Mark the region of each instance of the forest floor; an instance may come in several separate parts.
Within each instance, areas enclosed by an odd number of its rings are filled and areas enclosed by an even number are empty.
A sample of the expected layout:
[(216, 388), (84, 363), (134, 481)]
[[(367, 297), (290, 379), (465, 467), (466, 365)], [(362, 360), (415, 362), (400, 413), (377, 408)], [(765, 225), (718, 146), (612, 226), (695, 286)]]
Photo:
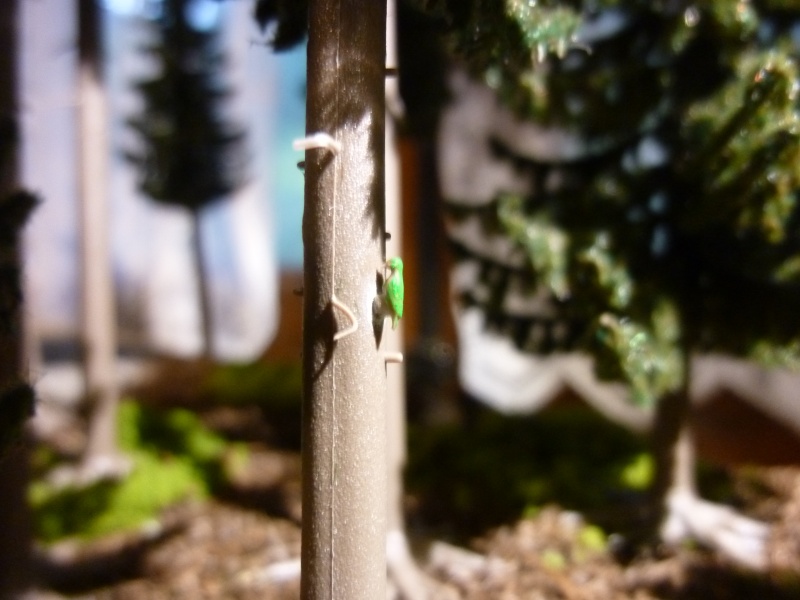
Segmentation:
[[(549, 503), (528, 512), (524, 518), (499, 517), (460, 531), (457, 519), (445, 527), (432, 516), (446, 509), (417, 489), (408, 493), (407, 508), (410, 541), (432, 600), (523, 599), (600, 600), (627, 599), (800, 599), (800, 465), (731, 470), (729, 485), (739, 511), (772, 524), (769, 546), (770, 566), (765, 574), (744, 571), (698, 547), (631, 549), (604, 523), (603, 531), (593, 526), (594, 516)], [(37, 549), (38, 589), (31, 597), (40, 600), (71, 598), (106, 600), (299, 599), (300, 518), (300, 455), (294, 444), (269, 443), (269, 424), (261, 421), (261, 412), (252, 407), (226, 408), (207, 411), (203, 420), (211, 427), (248, 444), (248, 459), (223, 489), (208, 500), (182, 502), (164, 511), (158, 522), (133, 532), (114, 534), (88, 543), (62, 542)], [(470, 484), (480, 489), (482, 481)]]

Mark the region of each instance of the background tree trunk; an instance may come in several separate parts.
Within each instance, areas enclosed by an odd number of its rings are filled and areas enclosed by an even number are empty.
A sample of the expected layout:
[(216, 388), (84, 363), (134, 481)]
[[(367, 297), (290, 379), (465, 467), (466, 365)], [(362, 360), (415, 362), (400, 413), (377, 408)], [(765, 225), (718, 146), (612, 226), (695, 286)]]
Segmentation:
[[(5, 455), (0, 454), (0, 598), (17, 598), (30, 583), (31, 571), (31, 530), (26, 498), (26, 490), (28, 478), (28, 452), (24, 441), (7, 451)], [(18, 189), (18, 139), (19, 131), (17, 93), (17, 0), (0, 1), (0, 198)], [(9, 385), (14, 385), (18, 380), (21, 363), (21, 339), (19, 312), (12, 327), (0, 329), (0, 390), (7, 390)], [(19, 263), (19, 255), (12, 250), (12, 257), (3, 257), (3, 262)]]
[(655, 474), (652, 489), (652, 500), (655, 513), (653, 523), (657, 527), (662, 524), (668, 512), (667, 501), (670, 494), (681, 493), (695, 495), (695, 465), (694, 448), (690, 424), (690, 402), (687, 384), (680, 389), (663, 397), (656, 406), (652, 432), (653, 454), (655, 462)]
[(192, 227), (191, 236), (191, 252), (197, 289), (196, 296), (198, 300), (200, 333), (201, 337), (201, 359), (210, 360), (214, 357), (214, 346), (211, 303), (211, 292), (209, 284), (209, 279), (204, 259), (202, 231), (202, 209), (190, 210)]
[[(386, 597), (386, 369), (378, 347), (379, 334), (373, 327), (372, 308), (384, 262), (384, 210), (383, 206), (385, 3), (353, 0), (315, 0), (309, 5), (307, 132), (326, 132), (342, 144), (340, 152), (314, 148), (306, 152), (305, 208), (303, 226), (304, 255), (303, 408), (303, 532), (301, 596), (305, 599), (339, 598), (373, 600)], [(331, 303), (334, 295), (354, 312), (359, 325), (354, 333), (335, 342), (334, 334), (350, 325), (346, 315)]]
[[(413, 559), (406, 534), (404, 514), (404, 471), (407, 459), (406, 400), (406, 369), (404, 363), (387, 365), (387, 459), (388, 463), (387, 484), (388, 507), (387, 522), (387, 551), (388, 573), (404, 600), (423, 600), (427, 595), (424, 578)], [(392, 235), (386, 242), (386, 257), (403, 256), (401, 242), (403, 238), (402, 223), (400, 160), (394, 119), (401, 118), (403, 109), (398, 77), (396, 5), (395, 0), (387, 0), (387, 26), (386, 63), (387, 71), (394, 71), (393, 75), (386, 77), (385, 86), (386, 105), (385, 130), (385, 140), (386, 230)], [(405, 351), (404, 329), (402, 322), (396, 331), (388, 331), (384, 346), (387, 352), (401, 353)]]
[(116, 417), (119, 392), (116, 374), (116, 332), (113, 281), (110, 262), (107, 169), (107, 108), (102, 76), (101, 14), (96, 0), (78, 0), (78, 27), (79, 63), (78, 67), (79, 121), (79, 174), (81, 249), (82, 356), (87, 397), (93, 404), (83, 465), (87, 471), (112, 469), (118, 458), (116, 435)]

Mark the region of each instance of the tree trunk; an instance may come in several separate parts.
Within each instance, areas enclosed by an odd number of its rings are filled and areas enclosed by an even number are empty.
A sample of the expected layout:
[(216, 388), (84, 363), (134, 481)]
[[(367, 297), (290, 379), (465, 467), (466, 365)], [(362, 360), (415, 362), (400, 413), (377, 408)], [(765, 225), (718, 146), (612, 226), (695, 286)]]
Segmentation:
[(214, 345), (211, 306), (211, 292), (204, 254), (202, 234), (202, 209), (191, 210), (191, 219), (192, 223), (191, 240), (192, 245), (191, 250), (196, 279), (199, 312), (201, 340), (201, 358), (205, 360), (212, 360), (214, 351)]
[(662, 532), (670, 516), (670, 499), (677, 493), (695, 496), (695, 463), (694, 446), (690, 425), (690, 414), (691, 402), (689, 393), (691, 377), (691, 358), (688, 351), (684, 350), (683, 382), (680, 387), (664, 395), (656, 405), (651, 427), (652, 450), (655, 464), (654, 480), (651, 489), (651, 526), (647, 532), (655, 537)]
[[(377, 347), (379, 334), (373, 326), (373, 304), (383, 266), (384, 222), (383, 204), (385, 3), (354, 0), (311, 0), (309, 10), (307, 132), (328, 134), (342, 145), (337, 153), (336, 147), (307, 150), (304, 224), (303, 436), (303, 531), (301, 596), (306, 600), (339, 598), (373, 600), (386, 597), (386, 368)], [(333, 336), (352, 324), (338, 303), (352, 311), (359, 325), (354, 332), (335, 341)]]
[(690, 400), (687, 385), (661, 398), (657, 406), (652, 433), (655, 464), (655, 477), (652, 489), (652, 499), (654, 511), (654, 525), (661, 526), (668, 513), (668, 500), (671, 495), (678, 494), (695, 495), (695, 464), (694, 447), (689, 420)]
[(119, 395), (116, 371), (116, 330), (113, 281), (110, 262), (107, 169), (108, 146), (106, 97), (102, 79), (100, 16), (96, 0), (78, 0), (79, 54), (78, 92), (80, 101), (79, 118), (79, 164), (82, 288), (82, 355), (87, 398), (93, 404), (86, 450), (83, 459), (85, 470), (92, 471), (99, 469), (103, 474), (109, 469), (114, 470), (119, 457), (116, 438), (116, 418)]
[[(4, 456), (0, 453), (0, 598), (17, 598), (28, 587), (31, 577), (31, 529), (26, 497), (28, 477), (28, 450), (24, 442), (8, 450)], [(0, 197), (6, 196), (18, 187), (17, 135), (19, 131), (17, 101), (17, 33), (18, 29), (16, 0), (7, 0), (0, 3)], [(0, 390), (6, 390), (17, 383), (21, 364), (21, 320), (17, 311), (10, 328), (0, 328)], [(12, 247), (2, 253), (10, 252), (11, 256), (3, 256), (3, 263), (12, 268), (20, 263), (18, 254)], [(8, 297), (8, 290), (3, 290), (3, 298)], [(0, 406), (0, 410), (7, 410), (8, 406)]]
[[(387, 482), (388, 509), (387, 520), (387, 554), (388, 574), (404, 600), (424, 600), (427, 596), (425, 581), (412, 556), (406, 534), (404, 514), (404, 472), (406, 464), (406, 381), (404, 364), (387, 364), (387, 459), (388, 463)], [(385, 117), (385, 141), (386, 229), (391, 235), (386, 244), (386, 256), (402, 256), (402, 221), (400, 160), (394, 118), (400, 118), (402, 114), (390, 114), (390, 108)], [(396, 4), (394, 0), (387, 0), (387, 32), (386, 61), (387, 71), (394, 71), (394, 76), (387, 76), (385, 84), (386, 105), (398, 111), (403, 111), (397, 72), (396, 23)], [(387, 332), (386, 339), (382, 346), (387, 353), (401, 353), (405, 350), (402, 321), (397, 330)]]

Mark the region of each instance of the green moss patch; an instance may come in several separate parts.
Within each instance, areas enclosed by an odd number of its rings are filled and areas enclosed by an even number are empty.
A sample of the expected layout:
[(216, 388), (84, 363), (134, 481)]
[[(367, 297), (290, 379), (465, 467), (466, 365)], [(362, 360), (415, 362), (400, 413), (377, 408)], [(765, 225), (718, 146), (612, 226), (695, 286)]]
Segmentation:
[(224, 479), (225, 440), (204, 427), (196, 416), (187, 410), (159, 411), (144, 409), (131, 400), (121, 403), (119, 414), (119, 437), (121, 449), (133, 459), (134, 469), (128, 477), (120, 481), (98, 481), (88, 486), (59, 488), (43, 480), (36, 481), (30, 486), (29, 497), (33, 510), (37, 536), (46, 543), (67, 537), (93, 538), (117, 531), (135, 528), (156, 517), (161, 509), (182, 499), (207, 497)]

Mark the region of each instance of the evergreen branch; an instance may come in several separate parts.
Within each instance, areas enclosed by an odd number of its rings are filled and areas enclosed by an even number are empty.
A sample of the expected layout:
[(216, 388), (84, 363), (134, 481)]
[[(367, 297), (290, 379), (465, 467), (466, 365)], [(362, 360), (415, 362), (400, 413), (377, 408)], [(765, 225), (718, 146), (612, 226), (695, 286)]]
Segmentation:
[(307, 35), (308, 25), (308, 0), (256, 0), (253, 16), (262, 30), (266, 30), (270, 25), (274, 27), (273, 34), (269, 42), (275, 51), (283, 51), (291, 49), (303, 42)]

